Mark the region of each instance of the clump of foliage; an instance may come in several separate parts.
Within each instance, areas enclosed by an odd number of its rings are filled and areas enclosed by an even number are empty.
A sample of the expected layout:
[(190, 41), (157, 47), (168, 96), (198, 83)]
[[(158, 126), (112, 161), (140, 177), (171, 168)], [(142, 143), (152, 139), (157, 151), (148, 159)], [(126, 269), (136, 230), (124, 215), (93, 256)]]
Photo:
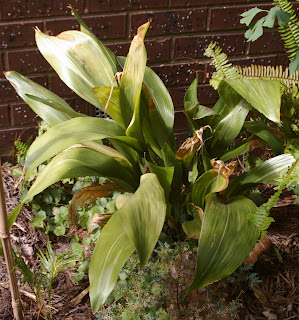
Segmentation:
[[(240, 266), (261, 235), (260, 215), (254, 202), (248, 198), (249, 189), (261, 183), (278, 184), (281, 178), (296, 160), (292, 154), (283, 154), (284, 148), (283, 141), (273, 133), (269, 123), (280, 123), (281, 82), (277, 80), (249, 79), (241, 78), (235, 71), (222, 73), (217, 88), (220, 98), (212, 109), (200, 105), (197, 95), (198, 77), (194, 80), (186, 93), (184, 101), (185, 113), (189, 122), (191, 138), (187, 139), (177, 151), (173, 127), (174, 121), (174, 108), (169, 93), (160, 79), (146, 64), (146, 54), (144, 38), (150, 23), (140, 26), (131, 44), (127, 57), (117, 57), (99, 41), (74, 10), (74, 14), (81, 26), (81, 31), (66, 31), (57, 36), (49, 36), (36, 29), (36, 40), (39, 50), (64, 82), (82, 98), (110, 115), (112, 119), (95, 118), (76, 113), (63, 99), (14, 71), (6, 72), (6, 76), (23, 100), (51, 127), (33, 142), (28, 151), (25, 163), (25, 180), (29, 178), (36, 168), (46, 161), (52, 159), (38, 176), (19, 206), (9, 215), (9, 226), (13, 224), (21, 208), (27, 201), (60, 180), (94, 176), (107, 178), (113, 182), (96, 183), (82, 189), (73, 196), (69, 208), (69, 224), (75, 226), (77, 211), (90, 205), (99, 198), (118, 192), (115, 211), (97, 218), (102, 228), (91, 257), (89, 271), (91, 305), (94, 311), (98, 311), (112, 291), (123, 266), (136, 249), (140, 268), (144, 267), (153, 251), (164, 227), (174, 240), (195, 238), (198, 242), (198, 257), (193, 279), (188, 289), (188, 293), (229, 275)], [(267, 144), (276, 156), (269, 159), (242, 173), (237, 171), (238, 157), (246, 155), (260, 144)], [(250, 111), (254, 111), (265, 121), (246, 120)], [(216, 69), (219, 75), (226, 62), (223, 54), (219, 62), (222, 68)], [(220, 56), (220, 50), (215, 48), (215, 58)], [(230, 78), (231, 73), (237, 77)]]

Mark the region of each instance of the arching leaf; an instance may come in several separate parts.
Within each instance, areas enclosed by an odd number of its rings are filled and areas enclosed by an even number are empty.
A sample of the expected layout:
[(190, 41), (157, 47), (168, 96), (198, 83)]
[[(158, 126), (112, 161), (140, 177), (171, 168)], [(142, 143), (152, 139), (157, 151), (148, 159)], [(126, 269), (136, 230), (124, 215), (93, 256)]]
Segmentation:
[(114, 76), (117, 71), (107, 54), (106, 50), (103, 50), (93, 38), (82, 32), (74, 30), (62, 32), (57, 36), (49, 36), (36, 29), (35, 37), (37, 45), (41, 53), (69, 88), (70, 88), (81, 97), (95, 106), (103, 110), (104, 108), (92, 91), (93, 88), (103, 86), (109, 86), (113, 83)]
[(110, 121), (106, 119), (89, 117), (82, 117), (72, 119), (56, 125), (40, 136), (33, 142), (28, 151), (25, 164), (26, 176), (27, 177), (32, 173), (37, 166), (58, 153), (76, 144), (97, 140), (100, 140), (109, 137), (123, 135), (125, 134), (124, 130), (114, 122)]

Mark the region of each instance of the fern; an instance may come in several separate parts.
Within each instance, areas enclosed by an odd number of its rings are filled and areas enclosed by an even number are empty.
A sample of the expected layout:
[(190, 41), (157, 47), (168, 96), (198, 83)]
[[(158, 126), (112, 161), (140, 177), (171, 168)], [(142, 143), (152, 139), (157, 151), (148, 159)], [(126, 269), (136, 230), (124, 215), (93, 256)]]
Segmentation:
[(27, 152), (32, 142), (32, 141), (30, 138), (26, 143), (22, 142), (23, 141), (18, 140), (14, 142), (14, 145), (17, 151), (16, 158), (17, 156), (17, 164), (21, 166), (23, 166), (25, 158), (27, 154)]
[(232, 67), (232, 64), (228, 62), (227, 55), (221, 51), (223, 50), (218, 46), (216, 42), (212, 43), (210, 43), (208, 47), (205, 51), (204, 55), (210, 58), (211, 58), (210, 66), (211, 65), (212, 65), (216, 68), (216, 72), (214, 72), (210, 81), (211, 86), (215, 89), (217, 90), (218, 86), (220, 82), (223, 78), (232, 79), (234, 79), (239, 78), (239, 74), (235, 67)]
[(285, 45), (286, 49), (288, 49), (287, 53), (290, 53), (289, 57), (290, 61), (292, 61), (297, 53), (299, 49), (299, 27), (298, 20), (296, 16), (295, 12), (291, 4), (286, 0), (274, 0), (275, 5), (280, 7), (280, 9), (290, 14), (291, 14), (290, 20), (287, 24), (283, 25), (278, 28)]
[(299, 153), (298, 142), (296, 146), (296, 144), (290, 147), (290, 149), (286, 151), (294, 156), (295, 160), (291, 167), (290, 167), (286, 176), (282, 178), (279, 184), (276, 188), (275, 194), (270, 197), (266, 203), (258, 207), (255, 213), (250, 215), (248, 219), (256, 225), (260, 229), (261, 235), (261, 239), (266, 233), (266, 231), (270, 225), (274, 220), (272, 217), (269, 217), (270, 211), (276, 204), (284, 188), (288, 187), (292, 182), (298, 180), (299, 174)]

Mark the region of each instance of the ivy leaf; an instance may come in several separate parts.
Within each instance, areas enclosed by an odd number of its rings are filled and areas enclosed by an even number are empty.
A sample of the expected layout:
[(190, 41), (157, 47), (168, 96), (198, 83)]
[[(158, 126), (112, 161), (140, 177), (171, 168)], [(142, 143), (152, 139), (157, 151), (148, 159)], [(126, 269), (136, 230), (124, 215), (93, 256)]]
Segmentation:
[(30, 221), (30, 225), (33, 227), (39, 228), (43, 228), (44, 226), (43, 222), (46, 218), (46, 212), (41, 210), (42, 211), (37, 212), (34, 218)]
[(249, 26), (252, 21), (257, 14), (261, 12), (268, 12), (265, 10), (260, 9), (256, 7), (251, 9), (247, 11), (246, 11), (240, 15), (243, 17), (240, 21), (241, 24), (246, 24), (244, 25)]
[(265, 21), (266, 18), (264, 17), (259, 20), (251, 27), (246, 31), (245, 36), (248, 39), (247, 42), (252, 41), (252, 42), (256, 40), (263, 35), (263, 25)]
[(289, 22), (291, 15), (290, 13), (283, 11), (278, 7), (272, 7), (267, 15), (265, 21), (263, 24), (264, 27), (273, 28), (274, 28), (275, 24), (276, 16), (278, 20), (278, 24), (281, 26), (286, 24)]

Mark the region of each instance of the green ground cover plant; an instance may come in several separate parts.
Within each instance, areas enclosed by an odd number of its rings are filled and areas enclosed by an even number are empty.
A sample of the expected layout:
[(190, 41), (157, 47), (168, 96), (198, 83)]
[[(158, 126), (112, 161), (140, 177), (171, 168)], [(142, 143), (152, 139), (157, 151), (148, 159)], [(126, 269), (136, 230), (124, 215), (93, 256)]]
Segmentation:
[[(190, 129), (190, 137), (177, 149), (173, 130), (174, 108), (169, 93), (160, 79), (146, 64), (146, 55), (144, 39), (149, 23), (140, 26), (131, 44), (127, 57), (117, 57), (99, 41), (74, 10), (74, 14), (81, 26), (80, 31), (66, 31), (57, 36), (49, 36), (36, 29), (36, 40), (39, 50), (64, 82), (82, 98), (111, 116), (112, 120), (107, 118), (94, 118), (77, 113), (62, 99), (53, 93), (14, 71), (4, 73), (21, 97), (50, 127), (32, 143), (27, 152), (25, 163), (25, 181), (46, 161), (50, 161), (40, 172), (18, 207), (13, 210), (8, 219), (11, 227), (23, 205), (46, 189), (54, 201), (60, 197), (59, 191), (51, 192), (51, 185), (59, 181), (83, 177), (106, 177), (110, 182), (100, 182), (84, 187), (73, 196), (68, 209), (55, 208), (56, 227), (47, 229), (59, 235), (65, 232), (67, 213), (70, 227), (74, 227), (76, 223), (87, 227), (97, 212), (88, 209), (89, 214), (80, 219), (80, 210), (96, 201), (104, 207), (101, 199), (118, 192), (112, 212), (99, 212), (102, 227), (92, 241), (96, 241), (89, 267), (90, 298), (93, 311), (99, 310), (113, 290), (123, 266), (133, 253), (137, 250), (140, 269), (145, 266), (155, 247), (163, 228), (174, 241), (189, 239), (198, 239), (198, 254), (194, 277), (187, 293), (228, 276), (240, 266), (271, 222), (267, 212), (257, 210), (257, 206), (248, 196), (251, 188), (263, 183), (278, 185), (291, 167), (297, 165), (296, 150), (284, 153), (286, 142), (294, 139), (293, 135), (286, 137), (286, 141), (278, 137), (282, 93), (280, 80), (258, 79), (248, 79), (228, 63), (227, 58), (214, 43), (209, 46), (205, 54), (211, 58), (216, 70), (211, 83), (218, 91), (220, 98), (212, 109), (199, 104), (197, 93), (198, 78), (196, 77), (185, 95), (184, 106)], [(245, 157), (260, 145), (268, 145), (274, 156), (250, 167), (238, 169), (238, 157)], [(39, 210), (34, 223), (42, 225), (47, 211)], [(293, 175), (288, 175), (287, 186), (295, 181)]]

